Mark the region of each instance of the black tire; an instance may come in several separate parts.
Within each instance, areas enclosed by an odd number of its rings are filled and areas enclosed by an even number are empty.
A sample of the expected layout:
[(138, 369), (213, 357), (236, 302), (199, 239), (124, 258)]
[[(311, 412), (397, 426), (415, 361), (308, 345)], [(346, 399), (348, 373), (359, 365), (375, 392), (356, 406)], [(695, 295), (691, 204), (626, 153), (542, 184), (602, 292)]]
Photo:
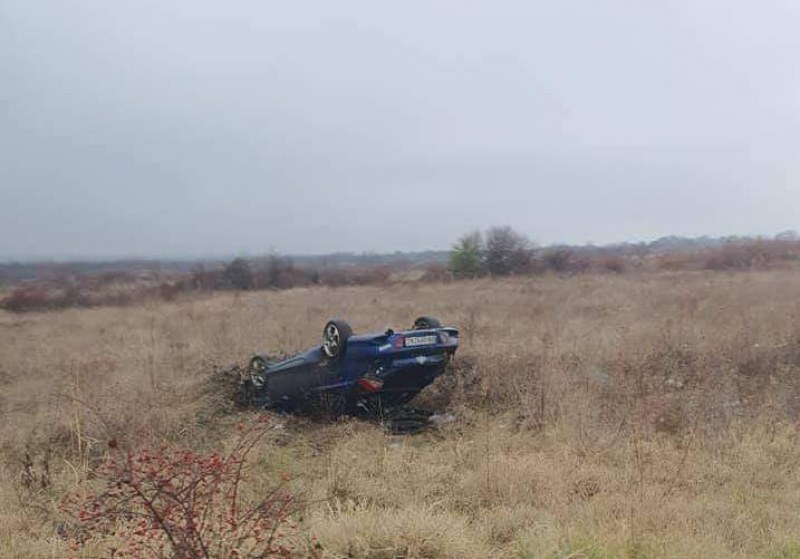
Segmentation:
[(414, 330), (419, 330), (435, 328), (441, 328), (442, 324), (437, 318), (429, 316), (422, 316), (417, 318), (414, 322), (413, 327)]
[(241, 408), (252, 406), (259, 406), (261, 403), (260, 396), (262, 395), (262, 391), (255, 387), (250, 379), (248, 378), (242, 382), (240, 390), (237, 397), (237, 405)]
[(322, 349), (324, 354), (329, 358), (333, 360), (339, 360), (343, 358), (346, 352), (348, 339), (352, 334), (352, 329), (346, 321), (338, 319), (334, 319), (327, 322), (323, 330), (323, 340)]

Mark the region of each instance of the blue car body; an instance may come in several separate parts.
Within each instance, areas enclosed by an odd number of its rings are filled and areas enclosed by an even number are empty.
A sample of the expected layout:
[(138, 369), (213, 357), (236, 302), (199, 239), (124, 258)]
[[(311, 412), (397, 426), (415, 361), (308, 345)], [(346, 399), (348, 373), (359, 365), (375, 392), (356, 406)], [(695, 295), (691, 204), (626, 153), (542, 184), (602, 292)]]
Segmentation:
[(459, 331), (451, 327), (432, 327), (359, 335), (349, 335), (342, 345), (343, 350), (335, 357), (327, 356), (324, 345), (276, 362), (269, 361), (265, 356), (255, 356), (251, 362), (249, 378), (244, 382), (249, 401), (260, 406), (278, 408), (294, 408), (310, 403), (327, 403), (335, 410), (350, 414), (359, 409), (388, 409), (406, 403), (443, 373), (459, 344)]

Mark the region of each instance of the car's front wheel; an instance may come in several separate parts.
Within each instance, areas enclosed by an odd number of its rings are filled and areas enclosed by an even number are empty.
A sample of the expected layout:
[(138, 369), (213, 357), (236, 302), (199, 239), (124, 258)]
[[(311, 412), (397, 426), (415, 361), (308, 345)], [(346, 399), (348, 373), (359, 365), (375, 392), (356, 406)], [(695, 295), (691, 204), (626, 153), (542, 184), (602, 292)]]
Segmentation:
[(348, 339), (352, 334), (352, 329), (346, 321), (335, 319), (328, 322), (325, 326), (323, 332), (323, 340), (322, 349), (326, 356), (331, 359), (339, 359), (344, 356), (347, 346)]
[(436, 328), (441, 328), (442, 324), (437, 318), (429, 316), (422, 316), (417, 318), (414, 322), (413, 327), (414, 330), (420, 330)]

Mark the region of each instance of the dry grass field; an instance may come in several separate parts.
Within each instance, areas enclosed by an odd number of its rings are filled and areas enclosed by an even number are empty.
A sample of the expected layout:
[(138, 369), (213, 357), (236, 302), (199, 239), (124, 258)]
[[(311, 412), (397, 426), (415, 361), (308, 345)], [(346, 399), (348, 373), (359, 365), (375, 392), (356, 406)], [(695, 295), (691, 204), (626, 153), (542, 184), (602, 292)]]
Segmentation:
[[(166, 441), (201, 450), (223, 448), (236, 433), (236, 424), (256, 412), (233, 408), (215, 369), (243, 362), (256, 350), (290, 352), (317, 343), (323, 323), (331, 316), (346, 317), (358, 332), (407, 325), (419, 314), (432, 314), (461, 329), (462, 345), (451, 371), (419, 397), (415, 405), (455, 415), (456, 421), (413, 435), (389, 435), (378, 422), (281, 417), (254, 456), (250, 473), (265, 484), (284, 473), (301, 506), (295, 514), (301, 536), (318, 539), (323, 558), (602, 558), (719, 557), (800, 558), (800, 271), (785, 269), (772, 271), (603, 274), (349, 288), (300, 288), (286, 291), (217, 295), (135, 307), (82, 309), (20, 315), (0, 314), (0, 449), (0, 557), (64, 557), (71, 553), (59, 534), (64, 520), (58, 506), (62, 496), (91, 482), (92, 469), (112, 447), (127, 448)], [(108, 556), (107, 543), (99, 540), (78, 553), (78, 557)]]

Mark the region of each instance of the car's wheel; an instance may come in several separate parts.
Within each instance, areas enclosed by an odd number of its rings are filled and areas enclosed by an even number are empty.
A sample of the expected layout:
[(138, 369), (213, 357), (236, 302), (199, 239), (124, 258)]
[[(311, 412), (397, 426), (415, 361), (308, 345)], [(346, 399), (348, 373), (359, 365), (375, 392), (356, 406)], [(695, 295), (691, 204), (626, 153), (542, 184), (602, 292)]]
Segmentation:
[(250, 361), (248, 368), (248, 376), (251, 383), (256, 389), (261, 388), (266, 384), (266, 379), (267, 361), (262, 355), (255, 355)]
[(352, 333), (352, 329), (346, 321), (335, 319), (328, 322), (325, 326), (323, 332), (323, 342), (322, 349), (326, 356), (332, 359), (339, 359), (343, 357), (347, 347), (347, 342)]
[(441, 328), (442, 324), (437, 318), (429, 316), (422, 316), (417, 318), (414, 322), (413, 327), (414, 330), (419, 330), (435, 328)]

